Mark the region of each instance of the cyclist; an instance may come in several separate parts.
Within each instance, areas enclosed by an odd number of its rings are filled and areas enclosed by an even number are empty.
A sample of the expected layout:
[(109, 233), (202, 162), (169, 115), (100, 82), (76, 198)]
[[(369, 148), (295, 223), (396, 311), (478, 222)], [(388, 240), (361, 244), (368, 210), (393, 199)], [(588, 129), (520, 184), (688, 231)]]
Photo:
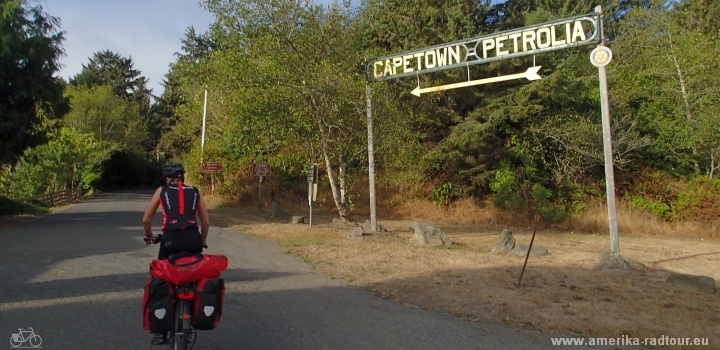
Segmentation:
[[(174, 163), (165, 167), (162, 172), (162, 179), (166, 184), (157, 189), (149, 203), (143, 217), (143, 224), (145, 235), (144, 239), (146, 243), (153, 243), (156, 239), (152, 231), (152, 219), (159, 206), (162, 210), (163, 221), (161, 229), (163, 233), (158, 254), (158, 259), (167, 259), (171, 253), (183, 251), (199, 254), (206, 245), (209, 229), (209, 216), (204, 201), (197, 188), (183, 184), (184, 180), (185, 168), (180, 164)], [(163, 333), (156, 333), (151, 342), (153, 346), (167, 343), (167, 335)], [(201, 221), (200, 231), (197, 224), (196, 213)]]

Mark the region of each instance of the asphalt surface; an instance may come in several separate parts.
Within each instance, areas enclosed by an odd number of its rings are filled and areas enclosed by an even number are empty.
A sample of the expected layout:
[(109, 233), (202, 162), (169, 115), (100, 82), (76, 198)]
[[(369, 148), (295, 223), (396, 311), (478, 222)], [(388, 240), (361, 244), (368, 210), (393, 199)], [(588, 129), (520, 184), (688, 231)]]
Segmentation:
[[(158, 245), (144, 246), (141, 218), (151, 192), (121, 192), (101, 195), (85, 202), (73, 205), (63, 211), (0, 230), (0, 336), (5, 339), (0, 349), (11, 348), (7, 341), (20, 328), (28, 331), (30, 326), (42, 339), (41, 349), (158, 349), (166, 346), (150, 347), (151, 336), (142, 327), (141, 301), (149, 263), (157, 254)], [(285, 254), (272, 243), (216, 227), (211, 227), (208, 252), (226, 254), (230, 262), (228, 270), (223, 273), (227, 290), (222, 319), (214, 331), (200, 331), (194, 349), (524, 349), (562, 348), (550, 344), (550, 335), (524, 330), (516, 330), (494, 322), (469, 322), (444, 314), (406, 307), (349, 287), (309, 270), (309, 266), (296, 258)], [(155, 216), (154, 228), (159, 227), (160, 213)]]

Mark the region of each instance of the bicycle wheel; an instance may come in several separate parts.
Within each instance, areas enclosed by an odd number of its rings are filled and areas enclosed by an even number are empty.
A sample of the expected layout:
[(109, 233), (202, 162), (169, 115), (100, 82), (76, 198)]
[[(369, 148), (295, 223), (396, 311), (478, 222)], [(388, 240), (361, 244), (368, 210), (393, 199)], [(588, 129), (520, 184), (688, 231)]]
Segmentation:
[(182, 335), (182, 313), (184, 301), (179, 299), (177, 306), (175, 310), (175, 319), (173, 333), (173, 342), (172, 342), (174, 350), (181, 350), (184, 342)]
[(182, 323), (182, 350), (187, 350), (190, 342), (189, 334), (190, 330), (190, 319), (185, 317), (185, 315), (189, 315), (189, 304), (186, 300), (182, 304), (182, 311), (181, 315)]
[(34, 347), (40, 347), (42, 340), (40, 336), (38, 335), (33, 335), (29, 340), (31, 346)]
[(22, 341), (18, 340), (11, 336), (10, 341), (10, 342), (12, 348), (16, 348), (20, 347), (23, 343)]

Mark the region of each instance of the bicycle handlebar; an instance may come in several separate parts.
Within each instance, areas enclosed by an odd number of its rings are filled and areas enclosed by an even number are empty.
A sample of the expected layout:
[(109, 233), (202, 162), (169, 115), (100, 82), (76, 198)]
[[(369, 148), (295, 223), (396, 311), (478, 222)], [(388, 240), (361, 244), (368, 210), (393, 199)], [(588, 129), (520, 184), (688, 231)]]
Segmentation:
[[(145, 237), (144, 236), (144, 240), (146, 244), (146, 246), (150, 244), (157, 244), (161, 242), (163, 234), (159, 234), (154, 238), (156, 239), (151, 241), (149, 238)], [(204, 244), (206, 245), (203, 245), (203, 249), (208, 249), (208, 245)]]

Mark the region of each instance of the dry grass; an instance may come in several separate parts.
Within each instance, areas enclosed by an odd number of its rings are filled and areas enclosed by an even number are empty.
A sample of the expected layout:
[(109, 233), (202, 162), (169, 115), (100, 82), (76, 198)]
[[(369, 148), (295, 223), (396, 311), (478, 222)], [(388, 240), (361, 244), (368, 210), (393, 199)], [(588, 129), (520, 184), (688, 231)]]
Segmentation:
[[(516, 287), (524, 257), (512, 255), (501, 256), (488, 254), (503, 226), (491, 226), (501, 220), (491, 208), (442, 213), (448, 216), (433, 215), (432, 204), (412, 203), (414, 216), (438, 224), (456, 244), (449, 248), (430, 248), (411, 245), (408, 241), (412, 234), (412, 220), (380, 220), (389, 232), (369, 235), (362, 241), (345, 240), (348, 228), (331, 225), (332, 214), (313, 215), (314, 227), (273, 222), (265, 215), (255, 214), (255, 208), (225, 208), (212, 210), (213, 221), (220, 221), (238, 231), (274, 241), (290, 253), (301, 256), (308, 262), (331, 277), (346, 280), (349, 284), (412, 307), (447, 311), (470, 320), (491, 318), (517, 326), (552, 332), (612, 337), (628, 334), (632, 337), (708, 337), (711, 344), (720, 345), (720, 294), (681, 292), (664, 282), (671, 272), (707, 275), (720, 281), (720, 242), (713, 239), (673, 239), (625, 234), (624, 227), (653, 228), (653, 222), (620, 218), (622, 256), (631, 262), (631, 269), (625, 272), (595, 269), (596, 260), (609, 244), (607, 235), (580, 233), (549, 228), (540, 229), (534, 243), (550, 249), (549, 256), (530, 259), (520, 288)], [(531, 234), (527, 226), (511, 227), (518, 243), (529, 243)], [(600, 215), (571, 225), (591, 225)], [(662, 234), (670, 231), (651, 232), (640, 230), (639, 234)], [(597, 229), (605, 230), (606, 224), (598, 221)]]

